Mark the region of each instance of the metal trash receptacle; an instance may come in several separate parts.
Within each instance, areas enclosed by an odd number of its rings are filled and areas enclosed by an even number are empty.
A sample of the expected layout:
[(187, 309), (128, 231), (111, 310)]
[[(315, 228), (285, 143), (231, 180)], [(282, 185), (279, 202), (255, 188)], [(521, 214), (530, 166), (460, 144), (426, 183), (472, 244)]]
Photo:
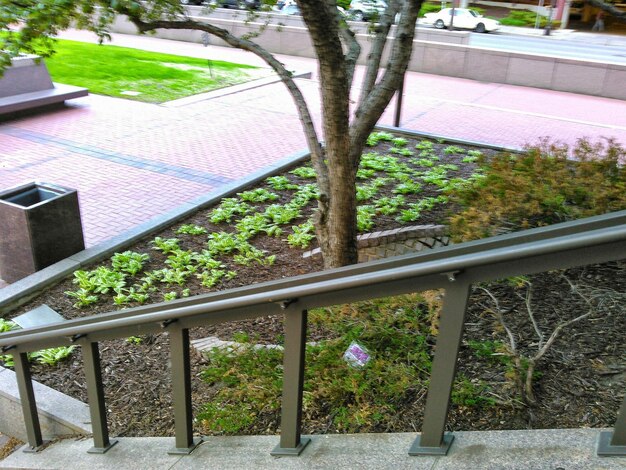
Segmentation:
[(53, 184), (32, 182), (27, 184), (0, 191), (0, 278), (11, 283), (76, 253), (84, 249), (84, 242), (77, 191)]

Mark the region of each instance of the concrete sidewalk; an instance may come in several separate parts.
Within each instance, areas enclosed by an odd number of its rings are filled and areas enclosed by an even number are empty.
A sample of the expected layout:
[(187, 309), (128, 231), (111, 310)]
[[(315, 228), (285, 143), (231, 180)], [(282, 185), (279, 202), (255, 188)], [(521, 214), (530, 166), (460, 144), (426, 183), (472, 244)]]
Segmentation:
[(626, 458), (601, 458), (594, 455), (599, 430), (580, 429), (572, 430), (454, 432), (455, 439), (447, 456), (409, 456), (407, 452), (417, 435), (412, 433), (336, 435), (316, 435), (299, 457), (277, 458), (270, 456), (270, 452), (278, 442), (278, 436), (209, 437), (188, 456), (167, 455), (167, 450), (173, 446), (173, 438), (120, 438), (118, 443), (105, 454), (87, 454), (93, 443), (89, 439), (61, 441), (36, 454), (16, 451), (0, 463), (0, 468), (96, 470), (100, 469), (133, 470), (195, 469), (238, 470), (364, 469), (381, 470), (417, 469), (424, 470), (614, 470), (626, 468)]
[[(292, 99), (280, 82), (224, 94), (212, 93), (183, 106), (154, 105), (94, 95), (69, 102), (65, 108), (0, 123), (0, 179), (3, 189), (36, 179), (79, 189), (86, 245), (93, 246), (181, 205), (276, 164), (287, 156), (307, 147)], [(408, 73), (406, 80), (401, 126), (406, 128), (446, 136), (504, 146), (520, 147), (546, 136), (571, 145), (581, 136), (596, 140), (607, 137), (626, 144), (626, 101), (414, 73)], [(244, 51), (138, 36), (113, 34), (113, 45), (260, 65), (258, 57)], [(297, 79), (318, 124), (321, 116), (315, 60), (280, 56), (290, 69), (313, 71), (313, 80)], [(70, 31), (62, 34), (63, 38), (96, 42), (96, 37), (89, 33)], [(393, 122), (394, 105), (393, 101), (379, 123), (389, 125)], [(358, 67), (357, 84), (364, 71)]]

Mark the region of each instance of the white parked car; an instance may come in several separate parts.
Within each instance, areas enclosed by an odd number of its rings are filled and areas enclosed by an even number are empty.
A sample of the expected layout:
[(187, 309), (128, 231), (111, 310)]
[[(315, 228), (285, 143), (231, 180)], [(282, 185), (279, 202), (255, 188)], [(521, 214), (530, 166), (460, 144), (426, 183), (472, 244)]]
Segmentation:
[(385, 0), (352, 0), (348, 11), (349, 17), (356, 21), (367, 21), (380, 15), (384, 12), (387, 7)]
[[(470, 29), (480, 33), (484, 33), (500, 29), (500, 23), (496, 20), (483, 17), (471, 9), (459, 8), (454, 8), (454, 16), (453, 27), (461, 29)], [(432, 24), (435, 28), (442, 29), (450, 25), (452, 14), (452, 8), (447, 8), (435, 13), (427, 13), (420, 22), (423, 24)]]

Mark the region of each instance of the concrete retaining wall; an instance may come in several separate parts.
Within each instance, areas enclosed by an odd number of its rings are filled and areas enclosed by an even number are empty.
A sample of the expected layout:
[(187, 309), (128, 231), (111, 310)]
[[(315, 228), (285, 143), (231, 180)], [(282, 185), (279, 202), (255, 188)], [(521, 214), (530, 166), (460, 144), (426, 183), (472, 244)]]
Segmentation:
[[(88, 405), (61, 393), (37, 382), (33, 381), (33, 386), (37, 402), (38, 415), (44, 439), (51, 439), (61, 436), (91, 434), (90, 416)], [(0, 367), (0, 433), (15, 437), (26, 442), (27, 438), (15, 374), (12, 370)]]
[[(421, 28), (417, 30), (412, 59), (409, 65), (411, 71), (491, 82), (533, 87), (626, 100), (626, 65), (560, 58), (544, 55), (536, 55), (479, 48), (468, 45), (469, 32), (439, 30)], [(280, 26), (271, 23), (265, 32), (254, 40), (272, 53), (314, 58), (314, 51), (306, 28), (289, 19), (288, 25)], [(210, 17), (211, 23), (228, 30), (238, 36), (258, 29), (261, 23), (247, 22), (232, 11), (229, 17)], [(201, 43), (202, 33), (197, 31), (159, 30), (155, 35), (162, 38)], [(136, 28), (123, 18), (118, 18), (112, 30), (127, 34), (136, 34)], [(357, 37), (362, 46), (361, 63), (365, 60), (369, 51), (370, 36), (361, 32)], [(211, 44), (221, 46), (227, 45), (216, 38), (211, 38)], [(207, 17), (196, 16), (197, 21), (210, 21)], [(364, 26), (356, 25), (357, 30), (363, 30)]]
[(558, 58), (546, 55), (534, 55), (479, 48), (465, 45), (417, 42), (408, 70), (421, 72), (491, 82), (533, 87), (626, 100), (626, 65), (581, 60)]

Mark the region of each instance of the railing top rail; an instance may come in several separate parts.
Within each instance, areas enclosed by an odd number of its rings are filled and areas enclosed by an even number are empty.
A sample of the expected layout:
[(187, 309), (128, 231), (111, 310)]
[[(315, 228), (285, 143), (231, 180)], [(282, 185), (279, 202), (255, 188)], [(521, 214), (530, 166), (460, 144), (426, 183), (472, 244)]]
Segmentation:
[[(522, 261), (575, 250), (581, 253), (595, 246), (616, 244), (612, 249), (611, 259), (620, 259), (626, 257), (626, 211), (603, 216), (471, 242), (436, 250), (430, 253), (405, 256), (393, 259), (346, 267), (299, 277), (295, 279), (268, 282), (261, 285), (202, 295), (193, 302), (183, 301), (125, 310), (38, 327), (0, 334), (0, 347), (16, 346), (28, 343), (29, 348), (38, 342), (147, 324), (188, 318), (209, 313), (228, 312), (232, 314), (253, 308), (274, 308), (280, 312), (280, 302), (296, 298), (308, 307), (326, 305), (319, 298), (330, 293), (346, 293), (369, 285), (392, 284), (409, 279), (416, 282), (427, 277), (456, 272), (469, 272), (474, 269), (472, 283), (490, 278), (488, 271), (478, 272), (475, 268), (499, 265), (511, 266)], [(445, 285), (447, 279), (441, 275), (440, 287)], [(335, 303), (342, 302), (340, 295), (334, 298)], [(530, 265), (526, 262), (522, 269), (529, 269)], [(584, 259), (580, 262), (571, 264), (585, 264)], [(561, 267), (558, 263), (550, 268)]]

